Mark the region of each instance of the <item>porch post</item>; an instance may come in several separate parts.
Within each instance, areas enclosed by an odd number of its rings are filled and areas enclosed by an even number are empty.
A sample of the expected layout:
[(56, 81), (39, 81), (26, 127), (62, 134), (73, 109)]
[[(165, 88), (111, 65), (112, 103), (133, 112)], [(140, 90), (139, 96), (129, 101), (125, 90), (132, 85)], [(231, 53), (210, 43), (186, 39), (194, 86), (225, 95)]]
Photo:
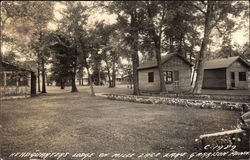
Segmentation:
[(3, 72), (3, 78), (4, 86), (3, 84), (4, 88), (7, 84), (6, 73), (6, 72)]
[(18, 78), (19, 80), (18, 73), (17, 71), (16, 73), (16, 77), (15, 75), (16, 83), (16, 94), (17, 96), (18, 92), (19, 81)]
[(250, 71), (248, 71), (247, 74), (247, 78), (248, 86), (248, 90), (250, 90)]
[(20, 86), (19, 85), (18, 77), (16, 77), (16, 87)]

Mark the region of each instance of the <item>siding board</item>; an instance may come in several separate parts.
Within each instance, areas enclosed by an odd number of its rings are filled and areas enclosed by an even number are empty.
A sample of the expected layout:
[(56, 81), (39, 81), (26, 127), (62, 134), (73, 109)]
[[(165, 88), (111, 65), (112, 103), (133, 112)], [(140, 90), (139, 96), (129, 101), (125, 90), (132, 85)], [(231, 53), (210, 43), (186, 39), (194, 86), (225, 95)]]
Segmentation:
[[(201, 88), (208, 89), (250, 89), (249, 86), (249, 80), (243, 81), (239, 81), (239, 72), (246, 72), (246, 77), (248, 77), (250, 76), (248, 70), (250, 69), (239, 59), (235, 61), (230, 65), (226, 68), (214, 69), (206, 69), (204, 70), (203, 87)], [(235, 87), (232, 87), (231, 80), (231, 72), (234, 72), (235, 78)]]
[(203, 86), (204, 89), (226, 89), (227, 85), (226, 84), (226, 69), (208, 69), (204, 71)]
[[(179, 73), (178, 89), (181, 91), (186, 91), (192, 88), (191, 87), (190, 82), (191, 84), (191, 68), (189, 64), (187, 63), (181, 58), (177, 56), (174, 56), (171, 58), (162, 65), (163, 67), (163, 72), (170, 71), (178, 71)], [(145, 68), (147, 69), (142, 69), (138, 70), (139, 80), (139, 89), (143, 91), (160, 91), (160, 84), (159, 73), (158, 68)], [(166, 90), (169, 91), (175, 91), (176, 88), (173, 81), (173, 83), (167, 84), (166, 85)], [(150, 72), (154, 72), (154, 82), (148, 82), (148, 73)]]

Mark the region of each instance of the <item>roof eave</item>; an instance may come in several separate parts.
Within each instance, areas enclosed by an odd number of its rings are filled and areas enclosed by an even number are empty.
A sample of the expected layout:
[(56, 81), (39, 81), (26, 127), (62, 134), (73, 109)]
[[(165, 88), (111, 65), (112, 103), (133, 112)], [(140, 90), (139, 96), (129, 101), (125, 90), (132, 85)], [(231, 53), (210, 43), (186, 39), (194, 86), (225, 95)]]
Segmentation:
[(148, 67), (145, 67), (137, 68), (137, 70), (143, 70), (148, 69), (157, 68), (159, 66), (152, 66)]
[(30, 69), (26, 69), (22, 67), (12, 64), (10, 64), (6, 62), (2, 61), (2, 64), (8, 65), (13, 67), (14, 68), (19, 71), (23, 71), (34, 72), (34, 71)]
[(207, 70), (212, 69), (210, 70), (215, 69), (223, 69), (228, 67), (216, 67), (214, 68), (204, 68), (204, 70)]
[(178, 54), (175, 54), (178, 56), (185, 62), (192, 67), (194, 65), (192, 64), (185, 58)]

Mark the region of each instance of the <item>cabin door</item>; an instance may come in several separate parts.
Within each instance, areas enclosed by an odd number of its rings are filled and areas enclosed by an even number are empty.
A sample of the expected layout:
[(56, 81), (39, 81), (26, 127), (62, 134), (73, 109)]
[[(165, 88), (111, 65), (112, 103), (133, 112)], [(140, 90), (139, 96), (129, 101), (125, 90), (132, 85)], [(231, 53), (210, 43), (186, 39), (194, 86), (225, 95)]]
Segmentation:
[(235, 86), (235, 72), (231, 72), (231, 87), (234, 88)]

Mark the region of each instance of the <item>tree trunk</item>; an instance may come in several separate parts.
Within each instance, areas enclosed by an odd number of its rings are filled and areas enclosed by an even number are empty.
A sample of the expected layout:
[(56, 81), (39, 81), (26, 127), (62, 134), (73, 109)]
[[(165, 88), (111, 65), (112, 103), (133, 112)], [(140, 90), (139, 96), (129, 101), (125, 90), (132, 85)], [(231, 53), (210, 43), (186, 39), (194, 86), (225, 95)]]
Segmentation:
[(204, 72), (203, 67), (204, 69), (204, 59), (206, 55), (206, 51), (209, 40), (209, 37), (211, 30), (209, 23), (210, 23), (211, 15), (212, 6), (210, 2), (208, 0), (207, 4), (208, 2), (207, 10), (205, 16), (204, 36), (202, 42), (198, 58), (197, 67), (197, 76), (194, 89), (193, 92), (196, 93), (201, 93), (202, 89), (203, 78)]
[(175, 52), (174, 51), (173, 39), (170, 37), (170, 49), (169, 47), (170, 53), (171, 53)]
[(62, 78), (61, 77), (60, 83), (61, 89), (62, 89), (66, 88), (64, 86), (64, 82)]
[(131, 15), (131, 28), (135, 28), (137, 30), (132, 30), (131, 33), (131, 37), (133, 38), (132, 49), (132, 62), (133, 78), (133, 84), (134, 88), (133, 93), (135, 95), (139, 95), (139, 86), (138, 73), (137, 68), (139, 67), (139, 63), (138, 48), (138, 31), (137, 26), (138, 28), (137, 21), (138, 21), (137, 17), (137, 13), (136, 8), (133, 13)]
[(101, 83), (101, 78), (100, 67), (99, 65), (98, 74), (98, 84), (100, 87)]
[(194, 76), (196, 71), (196, 67), (197, 63), (195, 59), (194, 62), (194, 63), (193, 62), (192, 58), (193, 56), (196, 60), (194, 53), (194, 43), (195, 42), (191, 41), (191, 47), (189, 59), (190, 64), (193, 64), (194, 64), (194, 68), (192, 69), (194, 69), (193, 72), (191, 79), (191, 84), (189, 85), (193, 86), (194, 80)]
[(38, 66), (37, 71), (38, 73), (37, 78), (38, 82), (37, 80), (38, 84), (38, 92), (41, 92), (40, 87), (40, 70), (39, 66), (40, 67), (38, 62)]
[(113, 59), (113, 61), (112, 64), (113, 62), (112, 67), (113, 67), (112, 70), (113, 70), (112, 73), (112, 87), (116, 87), (116, 75), (115, 66), (115, 62)]
[[(138, 73), (137, 69), (139, 66), (139, 59), (137, 51), (132, 51), (135, 53), (132, 53), (132, 59), (133, 75), (133, 81), (130, 82), (133, 82), (134, 89), (133, 92), (134, 95), (138, 95), (140, 94), (139, 90), (139, 86)], [(131, 85), (132, 87), (132, 84)]]
[(109, 83), (109, 87), (113, 87), (112, 86), (111, 78), (110, 69), (107, 59), (105, 57), (105, 60), (107, 68), (108, 75)]
[(42, 61), (41, 60), (42, 64), (41, 62), (42, 67), (42, 93), (46, 93), (46, 86), (45, 73), (45, 65), (44, 58), (41, 59)]
[(87, 72), (88, 73), (88, 77), (90, 85), (91, 92), (91, 96), (95, 96), (95, 94), (93, 86), (92, 79), (90, 74), (88, 65), (86, 60), (85, 60)]
[[(179, 41), (178, 50), (178, 54), (183, 56), (182, 50), (183, 48), (183, 43), (182, 43), (184, 39), (183, 36), (183, 34), (181, 34)], [(186, 56), (185, 57), (186, 59)]]
[(48, 78), (47, 72), (45, 72), (46, 82), (48, 87), (50, 85), (50, 81), (49, 83)]
[(160, 91), (162, 92), (166, 91), (165, 83), (164, 78), (164, 74), (162, 68), (161, 58), (161, 54), (160, 47), (161, 49), (160, 42), (157, 42), (155, 45), (155, 49), (157, 62), (158, 66), (159, 73), (160, 83)]
[(109, 83), (109, 87), (112, 87), (111, 75), (110, 74), (110, 69), (108, 69), (108, 75)]
[(75, 79), (76, 75), (76, 62), (75, 60), (74, 64), (72, 78), (72, 87), (71, 92), (78, 92), (76, 85)]
[(162, 32), (162, 28), (160, 28), (160, 32), (161, 33), (157, 34), (155, 26), (153, 20), (153, 16), (151, 10), (149, 2), (148, 5), (148, 15), (150, 19), (150, 25), (149, 32), (153, 41), (154, 41), (154, 46), (156, 57), (159, 73), (160, 83), (160, 91), (162, 92), (166, 91), (166, 88), (164, 78), (164, 74), (162, 70), (161, 55), (161, 44)]
[(37, 64), (37, 75), (38, 73), (37, 78), (38, 88), (38, 92), (41, 92), (40, 83), (40, 57), (38, 52), (38, 56), (37, 59), (38, 57)]
[(193, 86), (195, 74), (197, 71), (197, 61), (195, 64), (193, 73), (191, 79), (191, 86)]
[(72, 80), (71, 85), (72, 83), (72, 87), (71, 92), (78, 92), (75, 81), (75, 75), (73, 73), (71, 80)]

